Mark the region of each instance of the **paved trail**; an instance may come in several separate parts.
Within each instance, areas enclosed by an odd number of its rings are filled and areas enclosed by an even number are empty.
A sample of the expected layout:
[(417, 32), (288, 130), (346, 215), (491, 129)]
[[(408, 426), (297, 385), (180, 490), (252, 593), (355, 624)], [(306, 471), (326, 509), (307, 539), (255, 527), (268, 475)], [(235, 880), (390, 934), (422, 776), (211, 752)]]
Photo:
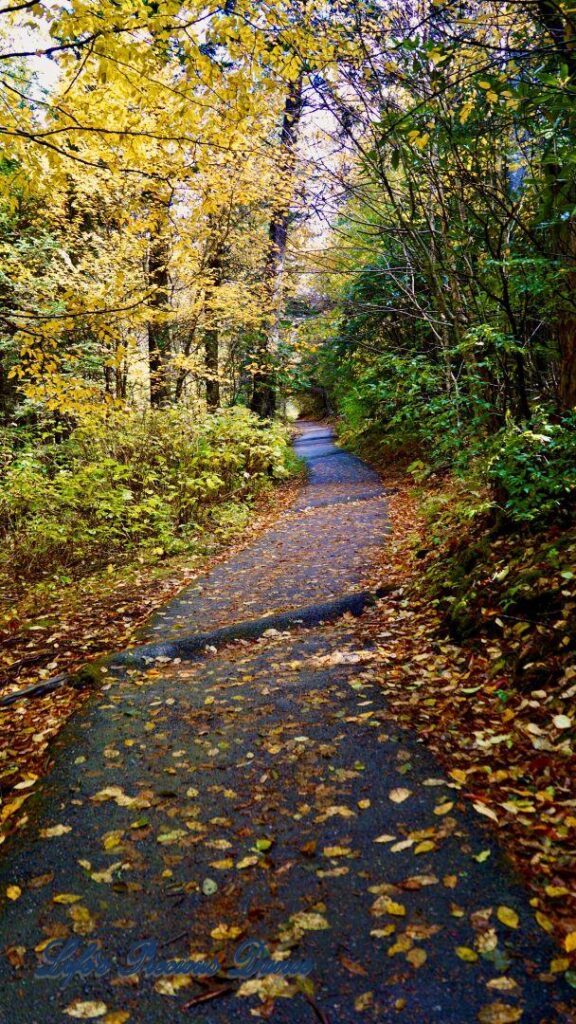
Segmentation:
[[(0, 1023), (45, 1024), (98, 1012), (107, 1024), (158, 1024), (188, 1019), (206, 1024), (267, 1019), (284, 1024), (406, 1021), (410, 1024), (546, 1024), (570, 1020), (566, 991), (543, 977), (555, 953), (486, 829), (465, 809), (432, 757), (412, 738), (395, 727), (394, 710), (384, 705), (351, 616), (330, 625), (268, 633), (255, 641), (237, 641), (184, 663), (153, 663), (148, 671), (123, 669), (61, 735), (55, 770), (28, 803), (29, 825), (10, 846), (0, 870), (0, 893), (17, 884), (23, 893), (5, 906), (0, 929)], [(297, 503), (270, 532), (172, 603), (149, 625), (149, 637), (179, 636), (329, 600), (361, 588), (362, 573), (387, 531), (385, 497), (376, 475), (360, 461), (334, 447), (329, 430), (307, 423), (297, 447), (310, 464), (310, 483)], [(75, 958), (95, 940), (109, 970), (102, 976), (73, 977), (69, 983), (35, 976), (42, 941), (73, 937), (80, 945)], [(229, 976), (236, 949), (247, 938), (262, 943), (287, 966), (305, 960), (312, 966), (303, 992), (281, 975), (240, 983)], [(157, 944), (157, 959), (221, 958), (219, 977), (171, 981), (153, 976), (146, 951), (133, 948), (145, 939)], [(520, 927), (512, 928), (496, 919), (501, 905), (516, 911)]]

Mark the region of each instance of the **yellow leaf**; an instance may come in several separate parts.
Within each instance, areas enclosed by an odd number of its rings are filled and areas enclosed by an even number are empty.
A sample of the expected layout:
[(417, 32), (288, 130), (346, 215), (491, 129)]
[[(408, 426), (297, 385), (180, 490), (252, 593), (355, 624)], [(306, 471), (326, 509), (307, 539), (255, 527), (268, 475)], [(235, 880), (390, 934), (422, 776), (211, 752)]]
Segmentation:
[(384, 895), (379, 897), (374, 903), (371, 909), (371, 913), (376, 916), (386, 913), (396, 916), (406, 916), (406, 910), (403, 905), (393, 900), (388, 895)]
[(372, 1006), (374, 999), (373, 992), (369, 991), (355, 997), (354, 1008), (356, 1012), (362, 1012)]
[(420, 948), (414, 948), (409, 951), (406, 956), (406, 960), (412, 964), (416, 968), (420, 967), (427, 961), (427, 955), (426, 951)]
[(74, 923), (73, 930), (76, 934), (87, 935), (94, 931), (96, 924), (89, 911), (85, 906), (76, 905), (71, 907), (69, 913)]
[(515, 929), (518, 927), (519, 921), (517, 913), (513, 910), (505, 906), (500, 906), (497, 910), (497, 917), (500, 922), (508, 927)]
[(414, 849), (414, 854), (420, 854), (429, 852), (435, 849), (436, 847), (435, 843), (430, 840), (426, 840), (416, 845)]
[(158, 994), (172, 996), (176, 995), (180, 989), (188, 987), (191, 983), (191, 976), (183, 974), (181, 975), (168, 976), (159, 978), (154, 985), (154, 989)]
[[(114, 876), (118, 870), (122, 865), (122, 861), (112, 863), (108, 868), (99, 871), (93, 872), (90, 876), (92, 880), (98, 883), (102, 883), (111, 884), (114, 880)], [(89, 866), (87, 870), (91, 870)]]
[(82, 896), (74, 894), (63, 893), (65, 894), (59, 894), (53, 897), (53, 902), (59, 904), (72, 904), (77, 902), (81, 900)]
[(552, 933), (554, 931), (554, 927), (552, 923), (549, 918), (540, 911), (537, 911), (535, 915), (537, 921), (541, 928), (548, 933)]
[(236, 863), (236, 868), (240, 870), (256, 865), (259, 861), (259, 857), (255, 855), (251, 856), (247, 856), (242, 859)]
[(550, 964), (550, 973), (563, 973), (569, 969), (570, 965), (570, 959), (566, 957), (562, 957), (553, 959)]
[(454, 802), (447, 802), (437, 806), (434, 810), (434, 814), (438, 816), (442, 816), (448, 813), (452, 810), (454, 806)]
[(3, 822), (16, 813), (31, 794), (26, 794), (23, 796), (19, 797), (5, 805), (0, 811), (0, 821)]
[(390, 936), (394, 932), (396, 928), (395, 924), (391, 923), (380, 929), (374, 929), (370, 931), (370, 935), (376, 938), (384, 938)]
[(568, 895), (570, 895), (569, 891), (565, 886), (560, 886), (546, 885), (545, 890), (546, 894), (551, 897), (558, 897)]
[(296, 986), (283, 977), (270, 974), (260, 978), (256, 977), (243, 982), (236, 992), (237, 997), (248, 997), (254, 995), (258, 995), (263, 1002), (272, 999), (280, 997), (290, 997), (296, 994)]
[(570, 953), (576, 949), (576, 931), (572, 931), (571, 933), (567, 934), (564, 940), (564, 947), (566, 951)]
[(511, 1006), (500, 1002), (497, 1002), (486, 1006), (481, 1009), (478, 1015), (478, 1021), (482, 1024), (513, 1024), (521, 1019), (524, 1011), (520, 1008)]
[(161, 845), (171, 845), (177, 842), (187, 834), (181, 829), (176, 829), (171, 831), (159, 834), (156, 839), (156, 842)]
[(235, 939), (242, 934), (242, 928), (236, 926), (224, 924), (219, 924), (210, 933), (212, 938), (219, 940)]
[(127, 1011), (113, 1011), (106, 1014), (103, 1020), (103, 1024), (125, 1024), (130, 1018), (131, 1014)]
[(114, 849), (121, 845), (122, 840), (124, 833), (121, 831), (114, 831), (106, 834), (103, 838), (103, 846), (106, 851)]
[(21, 790), (29, 788), (34, 785), (38, 778), (37, 774), (28, 776), (19, 783), (13, 787), (15, 791), (16, 790)]
[(13, 901), (17, 900), (21, 896), (22, 892), (21, 888), (17, 885), (9, 885), (6, 890), (6, 894), (7, 898)]
[(478, 953), (468, 947), (462, 946), (458, 946), (455, 950), (457, 956), (463, 961), (469, 963), (475, 963), (478, 959)]
[(114, 800), (118, 806), (126, 807), (131, 806), (137, 801), (137, 798), (127, 796), (119, 786), (109, 786), (98, 792), (91, 797), (91, 801), (98, 803), (110, 800)]
[(390, 852), (394, 853), (401, 852), (412, 847), (414, 844), (414, 840), (409, 838), (396, 843), (390, 848)]
[(412, 795), (412, 791), (406, 788), (399, 787), (392, 789), (389, 793), (389, 798), (392, 802), (397, 803), (401, 803), (408, 799)]
[(503, 976), (501, 977), (494, 978), (487, 982), (486, 988), (492, 990), (508, 992), (516, 990), (519, 987), (513, 979)]
[(325, 917), (318, 912), (312, 911), (303, 911), (295, 914), (290, 917), (291, 924), (308, 931), (324, 930), (330, 927)]
[(107, 1012), (108, 1008), (102, 1001), (86, 1001), (76, 1000), (63, 1011), (68, 1015), (75, 1018), (84, 1020), (98, 1018), (104, 1016)]
[(59, 824), (40, 831), (40, 838), (52, 838), (61, 836), (72, 831), (71, 826)]
[(489, 818), (494, 821), (498, 822), (498, 818), (496, 813), (492, 809), (488, 807), (484, 804), (479, 802), (474, 802), (473, 805), (474, 809), (480, 814)]

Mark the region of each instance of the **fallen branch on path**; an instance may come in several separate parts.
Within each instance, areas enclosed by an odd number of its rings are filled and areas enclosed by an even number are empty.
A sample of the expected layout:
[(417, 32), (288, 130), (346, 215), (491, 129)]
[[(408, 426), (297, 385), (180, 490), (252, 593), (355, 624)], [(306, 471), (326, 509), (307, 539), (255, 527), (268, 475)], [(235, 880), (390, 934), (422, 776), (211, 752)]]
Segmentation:
[(43, 696), (63, 686), (81, 689), (97, 685), (102, 679), (101, 667), (125, 666), (132, 668), (144, 668), (159, 658), (188, 660), (196, 656), (203, 657), (208, 647), (218, 647), (239, 639), (257, 639), (271, 629), (280, 631), (292, 628), (311, 628), (334, 621), (346, 614), (359, 617), (365, 609), (374, 605), (380, 599), (397, 589), (395, 585), (382, 587), (374, 592), (363, 591), (350, 594), (329, 602), (308, 606), (254, 620), (249, 620), (217, 629), (207, 633), (200, 633), (174, 640), (147, 644), (128, 649), (91, 663), (74, 673), (62, 673), (52, 678), (10, 694), (0, 699), (0, 707), (6, 707), (20, 700)]

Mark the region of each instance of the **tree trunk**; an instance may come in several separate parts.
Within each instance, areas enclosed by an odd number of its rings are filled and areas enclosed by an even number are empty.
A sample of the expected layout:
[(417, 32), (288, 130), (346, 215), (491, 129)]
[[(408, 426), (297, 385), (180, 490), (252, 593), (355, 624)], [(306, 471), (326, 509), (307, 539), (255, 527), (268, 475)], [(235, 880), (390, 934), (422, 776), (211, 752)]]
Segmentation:
[(576, 320), (574, 316), (566, 315), (562, 319), (559, 325), (558, 332), (560, 359), (558, 395), (558, 404), (561, 412), (567, 412), (576, 408)]
[(18, 400), (18, 391), (16, 385), (15, 380), (9, 377), (9, 367), (0, 362), (0, 422), (4, 425), (8, 424), (16, 408)]
[[(272, 322), (268, 330), (263, 331), (255, 353), (256, 368), (253, 372), (253, 391), (250, 408), (263, 419), (272, 417), (276, 409), (276, 391), (275, 387), (272, 344), (277, 332), (278, 318), (278, 306), (281, 289), (281, 281), (285, 257), (290, 213), (290, 200), (285, 199), (273, 209), (268, 232), (269, 243), (264, 275), (266, 299), (269, 306)], [(280, 162), (288, 175), (293, 173), (297, 132), (303, 106), (302, 86), (303, 78), (301, 73), (296, 80), (290, 83), (285, 101), (280, 138)]]
[(219, 372), (219, 329), (214, 318), (214, 309), (210, 310), (210, 303), (223, 280), (223, 247), (217, 240), (208, 262), (208, 268), (211, 278), (211, 284), (208, 290), (207, 303), (208, 314), (212, 319), (212, 324), (204, 331), (204, 363), (206, 372), (205, 383), (205, 389), (207, 408), (209, 412), (215, 412), (219, 407), (221, 402)]
[(165, 210), (163, 208), (158, 215), (154, 233), (150, 240), (148, 260), (148, 281), (151, 291), (150, 306), (155, 314), (149, 320), (147, 329), (148, 339), (150, 385), (150, 399), (152, 407), (160, 407), (166, 404), (170, 397), (168, 370), (168, 362), (170, 351), (170, 327), (164, 318), (169, 308), (170, 287), (168, 268), (168, 243), (164, 227)]
[[(557, 332), (559, 355), (558, 408), (561, 413), (576, 408), (576, 312), (574, 308), (574, 290), (576, 286), (576, 274), (573, 270), (576, 253), (576, 220), (571, 213), (558, 229), (552, 231), (554, 249), (568, 265), (569, 271), (564, 279), (566, 299), (558, 319)], [(576, 48), (571, 17), (564, 13), (561, 5), (551, 0), (538, 0), (536, 18), (545, 28), (552, 40), (558, 57), (559, 65), (566, 64), (570, 80), (563, 85), (567, 99), (566, 114), (568, 130), (574, 130), (574, 108), (571, 99), (576, 78)], [(552, 183), (552, 196), (561, 199), (563, 209), (561, 213), (566, 214), (576, 201), (576, 190), (572, 181), (566, 190), (563, 169), (555, 163), (555, 154), (546, 167)]]

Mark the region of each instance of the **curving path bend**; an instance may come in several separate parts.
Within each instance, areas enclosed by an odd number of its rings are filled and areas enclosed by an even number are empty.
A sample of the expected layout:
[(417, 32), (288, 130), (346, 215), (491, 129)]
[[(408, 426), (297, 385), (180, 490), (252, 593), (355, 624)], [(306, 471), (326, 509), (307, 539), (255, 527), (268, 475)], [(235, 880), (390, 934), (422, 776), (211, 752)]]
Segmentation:
[[(386, 707), (351, 615), (313, 628), (269, 629), (257, 641), (236, 640), (186, 661), (154, 660), (147, 670), (122, 668), (61, 734), (54, 771), (27, 803), (29, 823), (7, 850), (0, 869), (0, 894), (17, 885), (22, 895), (4, 903), (0, 927), (0, 1023), (43, 1024), (76, 1019), (99, 1019), (108, 1024), (159, 1024), (188, 1019), (205, 1024), (270, 1020), (283, 1024), (405, 1021), (409, 1024), (551, 1024), (570, 1021), (567, 995), (547, 972), (555, 952), (487, 830), (459, 805), (448, 780), (416, 739), (395, 727), (394, 710)], [(362, 589), (362, 575), (387, 532), (385, 497), (376, 473), (335, 447), (329, 429), (304, 423), (297, 447), (310, 464), (310, 481), (296, 504), (266, 535), (185, 592), (150, 623), (149, 638), (177, 637), (326, 601)], [(240, 980), (231, 976), (240, 942), (261, 942), (280, 965), (301, 964), (305, 982), (277, 974)], [(36, 977), (48, 941), (61, 942), (49, 952), (70, 980)], [(217, 976), (198, 978), (189, 961), (199, 957), (221, 965)], [(496, 919), (500, 905), (518, 914), (518, 929)], [(180, 960), (184, 974), (167, 973)]]

